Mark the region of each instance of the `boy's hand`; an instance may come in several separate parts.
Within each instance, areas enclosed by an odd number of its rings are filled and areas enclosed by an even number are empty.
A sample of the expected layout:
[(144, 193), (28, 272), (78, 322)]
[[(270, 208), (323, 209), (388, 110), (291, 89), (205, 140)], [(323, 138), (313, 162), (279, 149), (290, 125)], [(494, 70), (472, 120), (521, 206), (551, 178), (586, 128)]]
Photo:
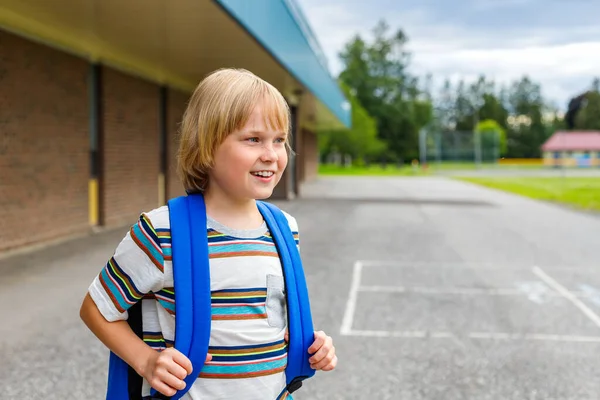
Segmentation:
[(316, 370), (329, 371), (333, 370), (337, 366), (338, 359), (335, 353), (335, 348), (332, 342), (332, 337), (327, 336), (324, 332), (320, 331), (314, 334), (315, 339), (308, 352), (313, 355), (309, 360), (312, 368)]
[[(142, 375), (154, 389), (167, 396), (174, 396), (178, 390), (184, 389), (186, 385), (184, 379), (192, 372), (193, 368), (190, 360), (180, 352), (172, 347), (159, 352), (153, 350), (147, 362)], [(206, 362), (211, 361), (212, 357), (209, 353), (206, 358)]]

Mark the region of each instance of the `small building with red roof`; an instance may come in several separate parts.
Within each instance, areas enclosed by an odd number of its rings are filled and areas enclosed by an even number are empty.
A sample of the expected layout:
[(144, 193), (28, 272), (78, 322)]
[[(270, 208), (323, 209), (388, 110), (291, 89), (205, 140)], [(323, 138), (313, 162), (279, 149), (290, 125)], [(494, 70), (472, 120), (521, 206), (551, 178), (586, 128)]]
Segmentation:
[(544, 160), (544, 165), (549, 166), (588, 167), (600, 167), (600, 131), (558, 131), (551, 136), (541, 147)]

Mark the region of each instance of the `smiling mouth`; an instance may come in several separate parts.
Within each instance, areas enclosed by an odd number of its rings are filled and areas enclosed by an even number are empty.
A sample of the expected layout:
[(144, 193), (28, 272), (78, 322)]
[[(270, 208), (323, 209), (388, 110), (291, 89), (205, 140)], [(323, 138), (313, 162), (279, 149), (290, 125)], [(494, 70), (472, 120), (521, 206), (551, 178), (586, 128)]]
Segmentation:
[(255, 172), (251, 172), (252, 175), (263, 178), (269, 178), (273, 176), (275, 172), (271, 171), (257, 171)]

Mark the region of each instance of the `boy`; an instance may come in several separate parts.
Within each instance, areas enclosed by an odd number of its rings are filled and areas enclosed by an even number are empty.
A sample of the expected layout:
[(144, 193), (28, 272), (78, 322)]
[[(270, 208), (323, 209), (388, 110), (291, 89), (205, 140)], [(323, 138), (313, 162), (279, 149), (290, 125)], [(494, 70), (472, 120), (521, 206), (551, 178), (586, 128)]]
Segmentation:
[[(188, 193), (202, 192), (206, 204), (211, 290), (212, 316), (209, 354), (199, 377), (183, 398), (196, 400), (217, 399), (274, 400), (291, 398), (286, 390), (285, 370), (287, 357), (286, 306), (282, 267), (273, 241), (254, 200), (269, 198), (287, 165), (290, 118), (287, 104), (281, 94), (271, 85), (247, 71), (224, 69), (215, 72), (204, 79), (192, 95), (182, 121), (177, 170)], [(113, 256), (92, 283), (81, 307), (81, 317), (90, 330), (114, 353), (126, 362), (143, 378), (142, 397), (149, 396), (151, 387), (169, 397), (185, 387), (184, 379), (192, 370), (191, 361), (172, 347), (175, 335), (175, 301), (168, 207), (164, 206), (143, 214), (118, 246)], [(331, 338), (322, 332), (315, 332), (315, 341), (309, 349), (311, 366), (317, 370), (331, 371), (336, 367), (337, 359)], [(143, 341), (127, 325), (127, 309), (142, 301)], [(291, 230), (297, 234), (297, 224), (294, 218), (286, 214)]]

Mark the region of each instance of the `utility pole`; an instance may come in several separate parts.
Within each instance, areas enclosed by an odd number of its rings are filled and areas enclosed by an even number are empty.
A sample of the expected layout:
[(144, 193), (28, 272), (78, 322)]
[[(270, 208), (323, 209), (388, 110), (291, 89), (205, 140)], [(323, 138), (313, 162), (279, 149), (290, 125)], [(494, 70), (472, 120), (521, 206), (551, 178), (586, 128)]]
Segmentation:
[(427, 161), (427, 132), (425, 128), (422, 128), (419, 132), (419, 142), (420, 158), (420, 162), (421, 166), (425, 165)]
[(476, 168), (480, 169), (481, 165), (481, 136), (477, 129), (478, 123), (478, 113), (476, 108), (474, 108), (473, 118), (474, 122), (474, 126), (473, 130), (474, 134), (474, 144), (475, 160)]

